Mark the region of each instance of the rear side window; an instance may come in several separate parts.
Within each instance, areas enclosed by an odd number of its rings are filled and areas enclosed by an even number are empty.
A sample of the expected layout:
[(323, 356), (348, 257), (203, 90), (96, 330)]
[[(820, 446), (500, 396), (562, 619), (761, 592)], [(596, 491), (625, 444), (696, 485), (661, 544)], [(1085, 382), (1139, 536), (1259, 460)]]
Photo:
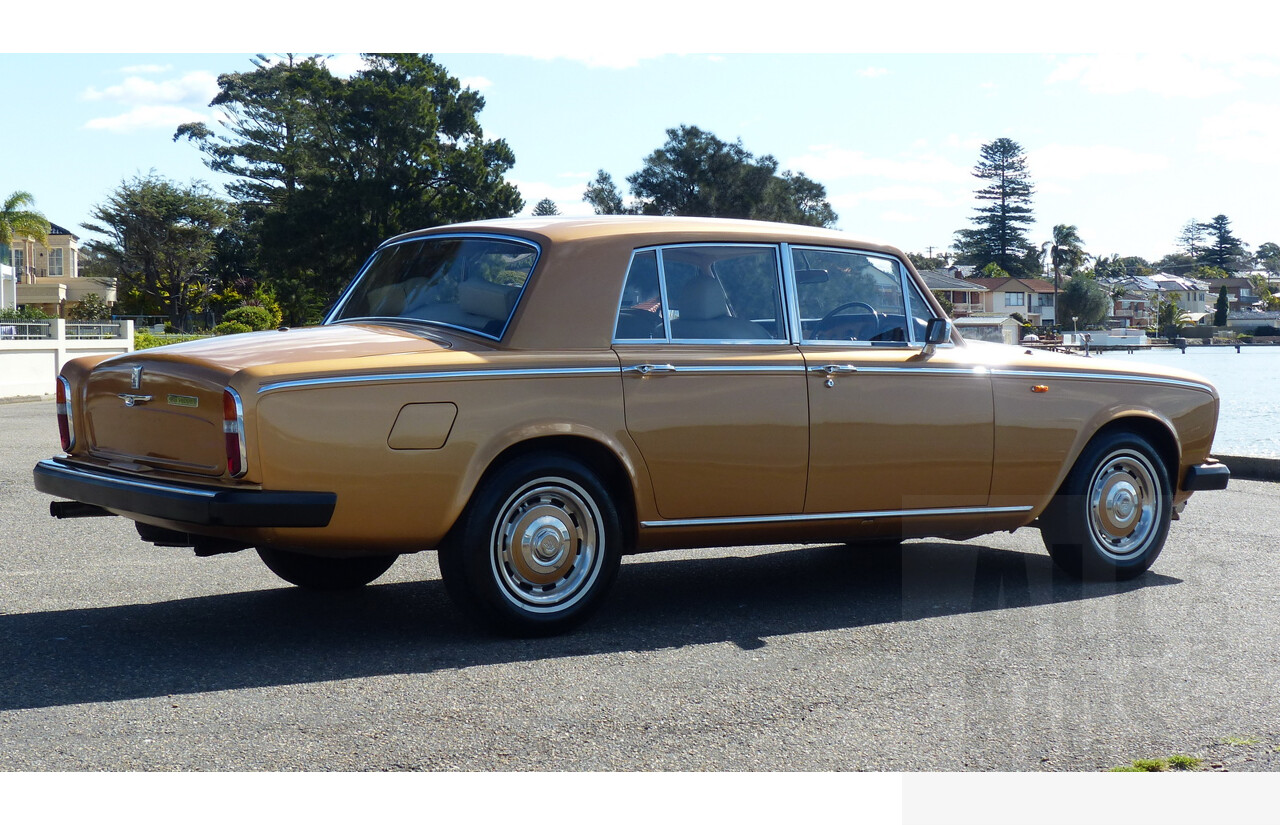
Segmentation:
[(464, 329), (494, 338), (501, 338), (537, 259), (538, 250), (530, 244), (497, 238), (440, 237), (408, 241), (379, 249), (328, 322), (370, 319), (393, 319), (428, 322)]
[(742, 244), (693, 244), (635, 252), (625, 284), (615, 328), (615, 340), (659, 339), (681, 341), (732, 342), (769, 342), (786, 338), (778, 256), (774, 246)]

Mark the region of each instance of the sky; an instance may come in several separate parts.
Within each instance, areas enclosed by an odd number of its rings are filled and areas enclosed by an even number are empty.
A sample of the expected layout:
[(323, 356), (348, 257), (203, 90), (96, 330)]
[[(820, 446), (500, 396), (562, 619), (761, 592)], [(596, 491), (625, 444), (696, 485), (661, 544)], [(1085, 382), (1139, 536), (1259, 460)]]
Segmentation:
[[(1057, 36), (1043, 36), (1052, 21), (1020, 18), (989, 31), (980, 21), (914, 16), (910, 3), (891, 16), (833, 17), (802, 0), (793, 7), (746, 2), (730, 26), (697, 2), (612, 6), (553, 1), (533, 8), (564, 12), (560, 18), (513, 5), (501, 35), (479, 30), (473, 11), (435, 10), (417, 38), (409, 17), (402, 27), (312, 21), (294, 31), (271, 10), (245, 6), (269, 34), (254, 37), (225, 21), (156, 19), (153, 29), (101, 15), (89, 4), (75, 9), (78, 38), (21, 41), (31, 51), (0, 54), (0, 77), (31, 79), (29, 92), (9, 95), (8, 124), (0, 133), (0, 196), (28, 190), (44, 216), (86, 238), (81, 225), (122, 181), (151, 171), (176, 182), (206, 181), (219, 190), (227, 179), (208, 171), (194, 145), (171, 139), (178, 123), (215, 117), (209, 106), (220, 73), (251, 70), (253, 52), (326, 54), (335, 74), (358, 68), (358, 50), (428, 50), (448, 71), (487, 100), (479, 119), (487, 138), (504, 137), (517, 157), (507, 178), (519, 188), (528, 211), (543, 197), (553, 198), (563, 215), (590, 215), (582, 192), (599, 169), (609, 172), (620, 186), (665, 139), (666, 129), (692, 124), (821, 182), (845, 232), (922, 254), (952, 248), (956, 230), (971, 227), (979, 181), (971, 175), (982, 144), (1007, 136), (1025, 148), (1034, 189), (1032, 243), (1047, 241), (1055, 224), (1073, 224), (1092, 255), (1139, 255), (1153, 261), (1175, 250), (1183, 225), (1225, 214), (1250, 251), (1280, 235), (1280, 48), (1273, 45), (1277, 12), (1231, 13), (1233, 2), (1221, 6), (1227, 22), (1179, 14), (1176, 2), (1160, 20), (1126, 17), (1126, 3), (1080, 3), (1081, 18)], [(180, 43), (189, 53), (158, 53), (154, 45)], [(172, 5), (143, 2), (140, 11), (171, 13)], [(105, 41), (121, 51), (107, 54), (86, 51)], [(998, 53), (1016, 35), (1023, 52)], [(1135, 51), (1153, 40), (1165, 50)]]

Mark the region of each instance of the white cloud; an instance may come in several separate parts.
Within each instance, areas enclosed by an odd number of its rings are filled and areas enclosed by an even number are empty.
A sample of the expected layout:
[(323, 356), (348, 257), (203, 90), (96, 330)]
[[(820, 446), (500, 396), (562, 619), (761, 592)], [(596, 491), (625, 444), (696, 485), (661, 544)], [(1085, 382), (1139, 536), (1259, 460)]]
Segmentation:
[(1046, 83), (1077, 82), (1091, 92), (1105, 94), (1122, 94), (1143, 91), (1170, 98), (1177, 97), (1201, 98), (1239, 89), (1241, 79), (1252, 77), (1274, 77), (1280, 74), (1280, 64), (1264, 59), (1205, 59), (1176, 54), (1130, 55), (1110, 54), (1071, 57), (1060, 62), (1048, 76)]
[(463, 88), (469, 88), (476, 91), (481, 91), (493, 85), (492, 81), (482, 76), (471, 76), (458, 79)]
[(124, 67), (119, 70), (123, 74), (148, 74), (163, 73), (171, 70), (173, 66), (169, 65), (145, 64), (147, 65), (137, 65)]
[(1028, 167), (1034, 180), (1074, 180), (1097, 175), (1113, 175), (1136, 174), (1167, 169), (1170, 165), (1169, 158), (1163, 155), (1139, 152), (1120, 147), (1097, 145), (1089, 146), (1052, 144), (1028, 152)]
[(811, 147), (807, 154), (790, 158), (782, 165), (786, 168), (802, 172), (810, 177), (821, 181), (858, 176), (877, 177), (901, 181), (947, 183), (969, 182), (969, 168), (959, 166), (940, 156), (928, 153), (894, 158), (879, 158), (870, 156), (863, 152), (828, 145)]
[(594, 213), (590, 205), (582, 199), (586, 187), (584, 183), (557, 185), (539, 181), (525, 181), (508, 178), (508, 181), (517, 187), (525, 203), (523, 214), (530, 214), (534, 206), (542, 199), (549, 198), (555, 202), (560, 214), (568, 216), (590, 216)]
[(330, 73), (337, 77), (350, 78), (359, 71), (368, 68), (368, 63), (359, 53), (344, 53), (321, 58), (320, 61), (329, 69)]
[(120, 84), (101, 90), (90, 87), (82, 93), (83, 99), (90, 101), (110, 101), (132, 106), (185, 105), (207, 105), (219, 91), (216, 75), (203, 71), (193, 71), (176, 79), (157, 81), (135, 76), (128, 77)]
[(84, 125), (85, 129), (124, 133), (129, 133), (146, 129), (173, 129), (180, 124), (195, 121), (208, 120), (211, 114), (207, 111), (197, 111), (177, 106), (162, 106), (137, 106), (126, 113), (111, 117), (94, 118)]
[(972, 199), (969, 193), (950, 195), (929, 187), (919, 186), (886, 186), (861, 190), (830, 193), (829, 200), (836, 209), (851, 209), (860, 207), (867, 203), (907, 203), (927, 208), (947, 208), (969, 203)]
[(1230, 105), (1214, 116), (1203, 121), (1198, 132), (1198, 148), (1237, 162), (1275, 164), (1280, 163), (1275, 147), (1280, 146), (1280, 105), (1248, 102), (1241, 101)]
[(881, 219), (887, 222), (896, 223), (916, 223), (920, 221), (919, 215), (895, 211), (887, 211), (880, 215)]

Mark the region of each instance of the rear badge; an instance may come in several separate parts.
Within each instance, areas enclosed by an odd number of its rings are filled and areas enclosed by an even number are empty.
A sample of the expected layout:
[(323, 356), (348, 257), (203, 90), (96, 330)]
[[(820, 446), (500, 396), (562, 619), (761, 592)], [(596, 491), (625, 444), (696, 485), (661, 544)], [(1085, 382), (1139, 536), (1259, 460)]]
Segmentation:
[(167, 403), (170, 405), (184, 407), (198, 407), (198, 398), (190, 396), (170, 394), (167, 397)]
[(131, 389), (140, 389), (143, 370), (143, 366), (139, 365), (131, 367), (131, 380), (130, 385)]

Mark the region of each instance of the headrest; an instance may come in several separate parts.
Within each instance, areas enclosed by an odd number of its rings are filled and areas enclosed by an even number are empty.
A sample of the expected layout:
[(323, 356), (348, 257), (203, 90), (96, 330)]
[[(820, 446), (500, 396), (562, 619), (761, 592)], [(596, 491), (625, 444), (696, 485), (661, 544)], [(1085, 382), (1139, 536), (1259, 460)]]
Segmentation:
[(723, 288), (713, 279), (704, 275), (698, 275), (689, 280), (682, 288), (678, 305), (681, 320), (699, 321), (723, 317), (729, 315)]
[(486, 318), (498, 320), (505, 322), (510, 316), (520, 292), (519, 288), (490, 282), (480, 279), (470, 279), (460, 283), (458, 287), (458, 303), (463, 311)]

